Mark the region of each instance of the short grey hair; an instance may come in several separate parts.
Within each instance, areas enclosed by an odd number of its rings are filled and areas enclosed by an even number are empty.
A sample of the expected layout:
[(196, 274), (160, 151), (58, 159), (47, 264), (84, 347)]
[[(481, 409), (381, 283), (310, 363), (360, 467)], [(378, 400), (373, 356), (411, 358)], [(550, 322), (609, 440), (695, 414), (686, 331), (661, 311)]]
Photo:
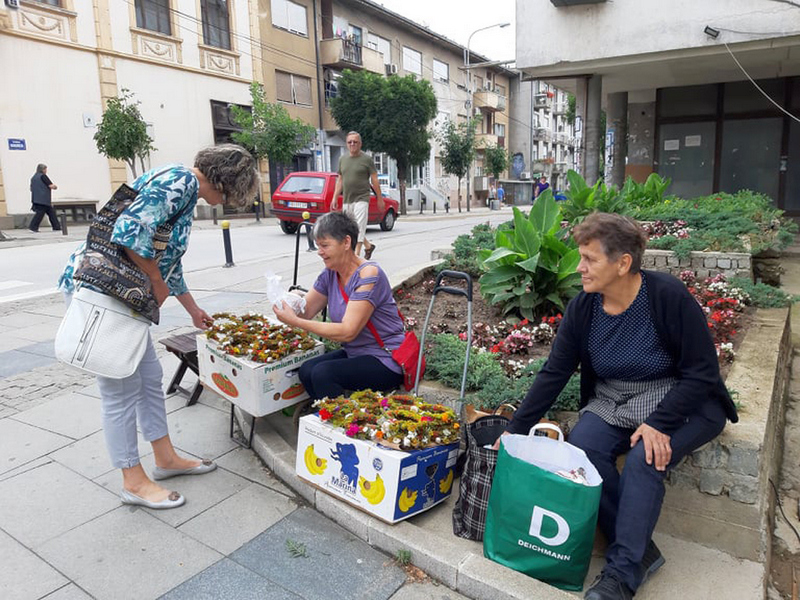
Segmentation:
[(42, 173), (47, 169), (47, 165), (42, 163), (40, 163), (37, 165), (36, 172), (38, 173)]
[(260, 179), (253, 156), (244, 148), (235, 144), (221, 144), (200, 150), (195, 157), (194, 165), (209, 181), (212, 186), (226, 194), (226, 205), (241, 208), (257, 195)]
[(349, 215), (342, 212), (331, 212), (324, 215), (317, 220), (314, 226), (314, 233), (315, 239), (331, 238), (339, 242), (343, 242), (347, 236), (350, 236), (350, 248), (354, 251), (357, 245), (359, 229), (355, 220)]
[(359, 141), (363, 141), (361, 136), (359, 132), (355, 131), (351, 131), (347, 133), (346, 138), (346, 139), (353, 135), (358, 137)]

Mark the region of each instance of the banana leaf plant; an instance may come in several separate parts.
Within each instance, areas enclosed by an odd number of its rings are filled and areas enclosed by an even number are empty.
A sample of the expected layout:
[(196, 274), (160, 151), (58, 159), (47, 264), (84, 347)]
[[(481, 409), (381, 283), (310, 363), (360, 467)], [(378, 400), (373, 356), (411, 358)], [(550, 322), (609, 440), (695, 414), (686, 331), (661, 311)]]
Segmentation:
[(528, 216), (514, 206), (513, 228), (501, 227), (496, 230), (494, 250), (479, 250), (479, 261), (484, 272), (480, 279), (481, 292), (490, 304), (499, 305), (504, 314), (513, 314), (532, 320), (557, 312), (563, 312), (567, 302), (581, 289), (580, 275), (575, 272), (580, 258), (573, 241), (568, 238), (566, 242), (559, 238), (561, 219), (561, 211), (550, 190), (546, 190), (538, 197)]

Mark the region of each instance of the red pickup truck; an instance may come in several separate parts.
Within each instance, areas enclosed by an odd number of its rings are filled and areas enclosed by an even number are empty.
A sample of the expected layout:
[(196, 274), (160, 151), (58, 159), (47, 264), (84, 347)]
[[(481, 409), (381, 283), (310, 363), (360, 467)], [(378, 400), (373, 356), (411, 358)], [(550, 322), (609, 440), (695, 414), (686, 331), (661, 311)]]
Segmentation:
[[(302, 213), (307, 210), (310, 214), (310, 221), (314, 222), (318, 217), (330, 211), (338, 174), (329, 172), (295, 172), (288, 175), (272, 195), (271, 213), (279, 219), (282, 231), (288, 234), (295, 233), (299, 223), (303, 220)], [(383, 231), (389, 231), (393, 229), (399, 210), (399, 202), (384, 196), (384, 211), (378, 211), (377, 199), (373, 192), (370, 198), (368, 224), (379, 224)], [(341, 207), (341, 196), (337, 203)]]

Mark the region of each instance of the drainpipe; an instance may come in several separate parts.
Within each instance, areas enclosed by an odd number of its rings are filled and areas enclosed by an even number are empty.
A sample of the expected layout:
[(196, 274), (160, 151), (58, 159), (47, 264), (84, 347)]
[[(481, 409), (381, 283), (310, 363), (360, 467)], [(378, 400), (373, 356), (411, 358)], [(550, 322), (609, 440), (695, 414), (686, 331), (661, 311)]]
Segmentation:
[[(327, 171), (325, 147), (324, 148), (325, 138), (325, 132), (323, 124), (324, 99), (323, 78), (323, 73), (320, 58), (317, 14), (317, 0), (313, 0), (312, 4), (312, 8), (314, 12), (314, 32), (315, 54), (315, 62), (317, 74), (318, 100), (318, 114), (319, 126), (317, 134), (317, 145), (321, 155), (322, 170)], [(314, 158), (316, 164), (316, 155)]]

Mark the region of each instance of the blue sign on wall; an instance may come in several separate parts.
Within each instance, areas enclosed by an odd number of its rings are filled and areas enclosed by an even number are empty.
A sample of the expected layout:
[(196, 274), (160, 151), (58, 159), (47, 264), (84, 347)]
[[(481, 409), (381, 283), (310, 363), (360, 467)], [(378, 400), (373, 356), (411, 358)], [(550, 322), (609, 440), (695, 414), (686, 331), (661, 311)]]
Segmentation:
[(8, 150), (26, 150), (26, 143), (25, 139), (13, 138), (8, 138)]

